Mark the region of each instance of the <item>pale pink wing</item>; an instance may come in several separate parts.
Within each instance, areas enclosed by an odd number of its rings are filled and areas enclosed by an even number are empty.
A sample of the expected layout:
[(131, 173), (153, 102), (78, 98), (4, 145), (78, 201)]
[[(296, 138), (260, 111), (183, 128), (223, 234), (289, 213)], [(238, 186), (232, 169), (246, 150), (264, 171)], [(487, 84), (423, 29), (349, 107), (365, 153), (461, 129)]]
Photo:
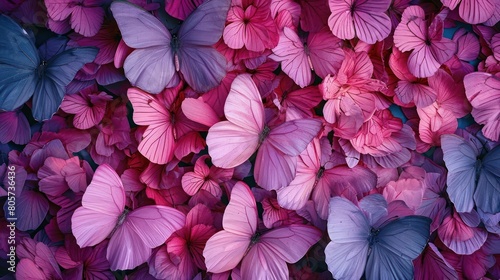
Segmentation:
[(268, 136), (264, 142), (268, 142), (274, 147), (285, 154), (292, 156), (298, 156), (301, 152), (305, 150), (307, 146), (319, 132), (322, 126), (322, 122), (318, 119), (308, 118), (310, 119), (300, 119), (288, 121), (272, 129)]
[(328, 1), (331, 12), (332, 12), (328, 19), (328, 25), (332, 31), (333, 35), (341, 39), (353, 39), (356, 34), (354, 24), (353, 22), (354, 20), (352, 13), (350, 13), (351, 7), (355, 2), (355, 0), (346, 0), (348, 1), (340, 0), (330, 0)]
[(70, 18), (71, 27), (78, 33), (84, 36), (89, 37), (96, 35), (101, 27), (104, 20), (105, 13), (103, 8), (99, 6), (92, 7), (88, 7), (81, 5), (77, 5), (72, 9), (71, 20)]
[(295, 178), (291, 181), (289, 185), (281, 189), (277, 190), (277, 198), (279, 203), (283, 208), (295, 210), (301, 209), (307, 202), (316, 183), (317, 178), (316, 177), (320, 167), (320, 155), (321, 153), (319, 141), (316, 137), (313, 140), (301, 154), (298, 160)]
[(139, 125), (148, 126), (142, 137), (138, 149), (141, 154), (154, 163), (161, 164), (165, 164), (172, 160), (175, 144), (175, 139), (174, 139), (170, 113), (164, 104), (160, 103), (156, 96), (153, 96), (137, 88), (130, 88), (127, 94), (134, 108), (133, 117), (134, 122)]
[(357, 37), (361, 40), (369, 44), (373, 44), (378, 41), (381, 41), (387, 37), (391, 30), (391, 21), (388, 15), (385, 13), (388, 9), (391, 3), (389, 0), (355, 0), (355, 7), (353, 19), (354, 19), (354, 26), (356, 30)]
[(459, 7), (459, 11), (460, 17), (468, 23), (472, 24), (476, 24), (481, 23), (486, 21), (494, 15), (495, 9), (495, 0), (462, 0)]
[(309, 63), (308, 57), (305, 52), (304, 45), (295, 31), (287, 27), (285, 27), (282, 34), (280, 35), (278, 45), (272, 50), (273, 54), (269, 56), (272, 59), (281, 63), (281, 69), (301, 87), (308, 86), (312, 81), (313, 77), (311, 71), (311, 67)]
[(500, 121), (499, 117), (500, 107), (500, 78), (491, 74), (477, 72), (475, 73), (471, 73), (465, 76), (464, 81), (466, 95), (473, 108), (472, 113), (474, 120), (480, 124), (484, 124), (483, 130), (483, 134), (490, 139), (497, 142), (500, 138)]
[(82, 206), (77, 209), (72, 217), (72, 230), (79, 246), (84, 247), (96, 245), (105, 239), (113, 230), (118, 222), (118, 218), (125, 209), (125, 193), (124, 188), (120, 179), (112, 167), (106, 164), (98, 167), (90, 184), (87, 188), (82, 199)]
[(232, 85), (224, 107), (225, 115), (228, 121), (219, 122), (210, 128), (208, 132), (207, 139), (208, 150), (214, 164), (219, 167), (228, 168), (236, 167), (246, 161), (257, 149), (259, 142), (259, 136), (264, 127), (264, 109), (260, 95), (257, 88), (250, 75), (246, 74), (242, 74), (235, 78)]
[(324, 28), (318, 32), (309, 34), (307, 41), (307, 46), (310, 52), (309, 57), (314, 71), (319, 77), (324, 78), (329, 74), (336, 74), (340, 67), (344, 58), (344, 53), (341, 47), (342, 43), (339, 39), (332, 35), (330, 31)]
[(151, 249), (159, 246), (167, 240), (172, 233), (182, 228), (185, 223), (185, 215), (181, 212), (173, 208), (159, 205), (149, 205), (137, 209), (129, 213), (126, 217), (122, 225), (119, 226), (108, 243), (107, 257), (110, 262), (112, 270), (120, 269), (121, 270), (132, 269), (141, 264), (147, 261), (151, 254)]
[(431, 105), (435, 101), (436, 97), (436, 93), (433, 89), (428, 86), (423, 84), (401, 80), (397, 82), (397, 86), (394, 91), (396, 95), (403, 104), (408, 104), (413, 101), (417, 107), (425, 107)]
[(196, 99), (194, 98), (187, 98), (183, 100), (181, 105), (182, 111), (186, 116), (189, 119), (193, 121), (210, 127), (219, 122), (219, 118), (215, 111), (210, 104), (206, 103), (202, 97)]
[(289, 279), (288, 267), (286, 263), (294, 263), (300, 260), (307, 252), (311, 246), (318, 242), (321, 236), (321, 232), (316, 227), (294, 224), (289, 226), (274, 229), (261, 236), (257, 243), (253, 245), (242, 261), (241, 270), (242, 279)]
[(223, 218), (223, 224), (224, 230), (217, 233), (208, 240), (203, 252), (208, 272), (220, 273), (232, 269), (240, 262), (248, 248), (252, 235), (256, 232), (258, 217), (257, 208), (254, 196), (249, 187), (244, 182), (238, 182), (233, 188), (231, 194), (230, 201), (225, 211)]
[(421, 140), (426, 143), (430, 144), (434, 146), (439, 146), (441, 143), (441, 136), (445, 134), (453, 134), (458, 126), (458, 122), (454, 114), (450, 111), (435, 103), (431, 105), (424, 108), (418, 108), (417, 111), (420, 119), (419, 126), (419, 135)]
[(256, 181), (259, 186), (267, 190), (276, 190), (286, 186), (291, 182), (295, 175), (297, 162), (297, 157), (288, 155), (280, 151), (267, 141), (264, 141), (259, 148), (255, 161), (254, 172), (254, 176)]
[(406, 8), (403, 13), (401, 21), (396, 28), (394, 32), (394, 44), (400, 51), (404, 52), (412, 50), (416, 48), (420, 48), (424, 45), (427, 34), (427, 26), (425, 20), (425, 12), (420, 6), (414, 5)]

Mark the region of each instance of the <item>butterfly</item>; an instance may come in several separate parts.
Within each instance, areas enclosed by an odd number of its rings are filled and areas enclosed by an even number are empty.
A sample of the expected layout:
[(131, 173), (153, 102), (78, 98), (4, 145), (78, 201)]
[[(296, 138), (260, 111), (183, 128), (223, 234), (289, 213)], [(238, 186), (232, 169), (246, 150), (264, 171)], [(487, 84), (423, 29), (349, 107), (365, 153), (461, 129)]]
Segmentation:
[(419, 78), (430, 77), (439, 69), (442, 64), (448, 60), (455, 54), (456, 48), (455, 42), (450, 39), (443, 37), (444, 21), (448, 12), (444, 10), (437, 15), (429, 25), (425, 17), (425, 11), (419, 6), (409, 6), (403, 13), (400, 24), (396, 28), (394, 34), (394, 45), (402, 52), (412, 51), (408, 58), (408, 69), (415, 77)]
[(426, 246), (430, 233), (431, 219), (421, 216), (408, 216), (394, 219), (381, 225), (376, 225), (387, 216), (387, 203), (381, 195), (374, 194), (364, 197), (359, 203), (359, 208), (349, 200), (341, 197), (334, 197), (330, 199), (329, 212), (327, 228), (331, 241), (325, 249), (326, 262), (330, 271), (335, 279), (360, 279), (364, 272), (366, 279), (413, 279), (413, 259), (417, 258)]
[(114, 169), (105, 164), (98, 167), (90, 184), (87, 188), (82, 199), (82, 206), (76, 209), (72, 217), (72, 231), (80, 247), (94, 246), (110, 236), (106, 257), (110, 263), (111, 270), (121, 270), (132, 269), (148, 260), (152, 253), (152, 249), (164, 243), (171, 234), (185, 225), (185, 215), (177, 210), (166, 206), (152, 205), (145, 206), (132, 210), (125, 208), (126, 199), (124, 187), (120, 178)]
[(34, 119), (39, 120), (47, 120), (57, 111), (66, 92), (66, 86), (72, 81), (76, 74), (85, 64), (93, 61), (98, 52), (98, 48), (88, 47), (74, 48), (55, 53), (52, 57), (45, 57), (39, 53), (31, 37), (21, 26), (5, 15), (0, 15), (0, 33), (4, 37), (0, 42), (0, 110), (13, 111), (33, 97), (32, 109)]
[(301, 39), (295, 31), (287, 27), (285, 27), (280, 37), (278, 45), (273, 49), (273, 53), (270, 58), (281, 63), (282, 70), (298, 84), (302, 88), (310, 84), (315, 79), (310, 70), (312, 70), (319, 76), (323, 78), (330, 74), (335, 74), (339, 69), (344, 58), (344, 53), (341, 48), (341, 40), (332, 35), (330, 31), (325, 28), (317, 32), (310, 32), (306, 40)]
[(328, 1), (331, 12), (332, 12), (328, 19), (328, 25), (334, 35), (341, 39), (352, 39), (356, 36), (362, 41), (371, 44), (384, 39), (388, 36), (391, 30), (391, 20), (385, 13), (389, 7), (392, 1), (386, 0), (371, 1), (365, 0), (330, 0)]
[(447, 192), (457, 211), (460, 212), (469, 212), (473, 210), (474, 204), (483, 211), (489, 213), (496, 213), (500, 212), (500, 168), (500, 146), (495, 147), (483, 156), (481, 152), (482, 148), (482, 144), (474, 136), (470, 135), (467, 140), (459, 136), (448, 134), (441, 137), (441, 141), (443, 152), (443, 159), (448, 170), (447, 185)]
[(275, 228), (262, 234), (257, 232), (258, 216), (255, 198), (249, 187), (244, 182), (237, 182), (231, 193), (231, 199), (224, 213), (223, 220), (224, 230), (218, 232), (207, 241), (203, 254), (208, 272), (221, 273), (233, 269), (241, 262), (241, 279), (289, 279), (287, 263), (294, 263), (301, 259), (313, 244), (319, 241), (321, 234), (319, 230), (312, 226), (296, 224)]
[(299, 119), (285, 122), (275, 127), (270, 128), (265, 123), (265, 114), (263, 104), (258, 89), (249, 74), (242, 74), (235, 78), (225, 104), (224, 110), (227, 121), (218, 122), (209, 129), (207, 137), (208, 150), (214, 165), (224, 168), (230, 168), (238, 166), (247, 160), (258, 150), (255, 163), (254, 174), (257, 183), (262, 187), (268, 190), (281, 188), (288, 185), (295, 175), (297, 162), (296, 158), (307, 146), (320, 129), (322, 124), (318, 119)]
[(204, 92), (218, 85), (225, 76), (226, 61), (223, 55), (212, 47), (222, 35), (230, 0), (208, 0), (199, 6), (182, 24), (177, 33), (172, 35), (162, 23), (150, 13), (130, 3), (117, 1), (111, 4), (111, 10), (118, 24), (123, 39), (128, 46), (135, 49), (126, 59), (124, 63), (125, 75), (132, 85), (136, 86), (150, 93), (157, 94), (167, 87), (175, 86), (180, 80), (176, 72), (180, 72), (185, 80), (195, 91)]

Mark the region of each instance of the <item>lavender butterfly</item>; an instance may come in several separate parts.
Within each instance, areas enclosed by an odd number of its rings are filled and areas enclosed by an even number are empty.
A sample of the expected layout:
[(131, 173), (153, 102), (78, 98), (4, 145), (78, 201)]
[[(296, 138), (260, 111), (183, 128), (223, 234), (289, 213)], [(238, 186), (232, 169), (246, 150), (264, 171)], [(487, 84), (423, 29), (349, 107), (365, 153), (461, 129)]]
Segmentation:
[(125, 75), (132, 84), (150, 93), (157, 94), (167, 87), (172, 87), (178, 84), (180, 78), (177, 72), (181, 73), (185, 81), (197, 92), (205, 92), (219, 84), (226, 74), (226, 59), (212, 46), (221, 38), (230, 0), (207, 0), (196, 9), (182, 24), (177, 32), (173, 34), (154, 16), (141, 8), (126, 2), (115, 2), (111, 3), (111, 9), (120, 29), (123, 39), (128, 46), (135, 49), (126, 59), (124, 65)]

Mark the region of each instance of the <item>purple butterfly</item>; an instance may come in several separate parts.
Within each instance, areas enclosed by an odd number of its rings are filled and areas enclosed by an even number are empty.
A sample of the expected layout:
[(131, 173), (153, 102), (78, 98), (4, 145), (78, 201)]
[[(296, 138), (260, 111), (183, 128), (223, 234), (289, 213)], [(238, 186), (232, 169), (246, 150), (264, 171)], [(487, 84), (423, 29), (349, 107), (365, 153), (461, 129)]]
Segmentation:
[(219, 84), (226, 74), (226, 59), (212, 46), (221, 38), (230, 1), (226, 0), (208, 0), (199, 6), (183, 23), (176, 34), (171, 34), (167, 28), (156, 18), (146, 11), (132, 4), (125, 2), (115, 2), (110, 6), (126, 44), (135, 49), (126, 59), (124, 63), (125, 75), (132, 84), (150, 93), (157, 94), (167, 87), (172, 87), (178, 84), (179, 80), (177, 72), (181, 73), (185, 81), (196, 91), (205, 92)]

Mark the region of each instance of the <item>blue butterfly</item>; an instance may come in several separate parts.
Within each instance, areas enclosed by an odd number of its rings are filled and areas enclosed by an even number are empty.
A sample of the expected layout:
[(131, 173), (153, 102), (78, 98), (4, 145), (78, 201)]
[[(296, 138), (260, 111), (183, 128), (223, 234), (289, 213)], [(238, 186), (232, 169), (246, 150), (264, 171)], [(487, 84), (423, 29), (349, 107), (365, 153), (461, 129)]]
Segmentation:
[(325, 249), (326, 262), (330, 271), (335, 279), (360, 279), (364, 274), (366, 279), (413, 279), (413, 259), (417, 258), (426, 246), (430, 233), (431, 219), (421, 216), (408, 216), (394, 219), (387, 223), (378, 226), (380, 220), (387, 216), (387, 203), (384, 197), (378, 194), (373, 194), (362, 199), (359, 204), (359, 208), (350, 201), (344, 198), (338, 197), (331, 198), (329, 206), (328, 231), (331, 241)]
[(444, 135), (441, 137), (444, 161), (448, 170), (447, 183), (447, 192), (457, 211), (460, 212), (471, 212), (475, 205), (483, 211), (487, 213), (496, 213), (500, 212), (500, 146), (495, 147), (483, 155), (483, 145), (477, 138), (472, 135), (468, 135), (468, 140), (456, 135)]
[(98, 52), (97, 48), (86, 47), (69, 49), (59, 53), (46, 60), (42, 59), (29, 34), (17, 23), (5, 15), (0, 15), (0, 33), (4, 37), (0, 41), (0, 110), (12, 111), (21, 106), (33, 96), (32, 105), (33, 117), (37, 120), (45, 120), (50, 118), (58, 109), (66, 92), (66, 86), (72, 81), (76, 74), (85, 64), (93, 61)]

